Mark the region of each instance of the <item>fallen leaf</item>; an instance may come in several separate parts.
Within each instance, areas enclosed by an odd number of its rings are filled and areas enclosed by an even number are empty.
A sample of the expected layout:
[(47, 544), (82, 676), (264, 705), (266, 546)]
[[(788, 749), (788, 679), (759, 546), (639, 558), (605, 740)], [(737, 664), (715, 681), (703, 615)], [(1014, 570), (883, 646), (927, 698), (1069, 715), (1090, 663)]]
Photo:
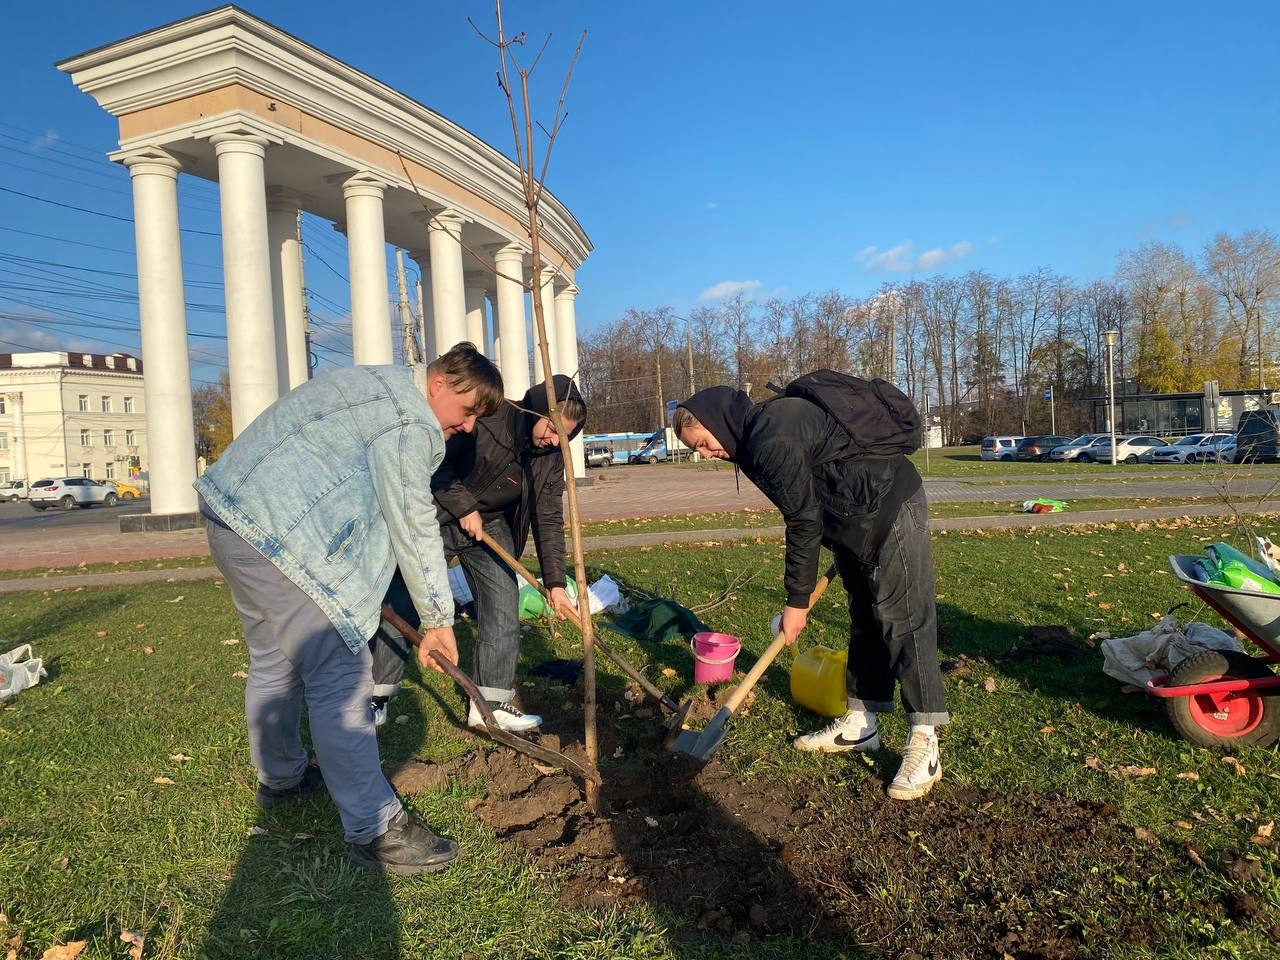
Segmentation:
[(1118, 772), (1124, 775), (1142, 777), (1153, 775), (1157, 773), (1156, 768), (1131, 765), (1125, 765), (1117, 768)]
[(1192, 824), (1185, 820), (1175, 820), (1172, 825), (1183, 830), (1192, 830), (1193, 828)]
[(984, 689), (990, 694), (996, 693), (996, 681), (994, 677), (988, 676), (984, 682)]
[(222, 645), (234, 645), (240, 642), (238, 638), (232, 637), (222, 641)]
[(106, 630), (100, 630), (95, 633), (98, 638), (105, 638), (108, 634)]
[(623, 876), (612, 874), (608, 874), (608, 878), (609, 882), (617, 884), (625, 884), (628, 879)]
[(149, 645), (143, 647), (144, 654), (150, 655), (154, 653), (154, 648)]
[(169, 761), (178, 763), (189, 762), (194, 758), (181, 752), (176, 752), (169, 755)]
[(74, 960), (87, 946), (86, 939), (48, 948), (42, 955), (41, 960)]
[(544, 775), (549, 775), (555, 772), (557, 768), (537, 763), (533, 763), (532, 766), (540, 773)]
[(296, 845), (307, 840), (314, 838), (314, 834), (306, 832), (296, 832), (292, 838), (292, 843)]
[(1040, 729), (1039, 733), (1044, 734), (1050, 734), (1054, 732), (1054, 728), (1050, 725), (1047, 725)]
[(1141, 827), (1136, 827), (1134, 831), (1135, 837), (1137, 839), (1144, 842), (1150, 842), (1155, 840), (1154, 836), (1148, 829)]
[(243, 671), (238, 671), (231, 675), (235, 678), (247, 680), (248, 676), (247, 672)]
[(158, 776), (153, 779), (154, 784), (165, 785), (174, 785), (175, 781), (168, 777), (164, 776)]
[(613, 758), (621, 758), (624, 754), (623, 748), (619, 745), (615, 750), (613, 754)]
[(677, 671), (673, 668), (667, 667), (663, 668), (661, 672), (663, 676), (669, 677), (673, 677), (677, 675)]
[(171, 603), (175, 603), (180, 602), (184, 600), (184, 595), (180, 595), (166, 602)]
[(409, 715), (400, 714), (402, 715), (397, 715), (394, 721), (396, 725), (403, 725), (409, 722)]
[(1192, 781), (1197, 781), (1201, 778), (1198, 773), (1194, 771), (1185, 771), (1177, 774), (1177, 778), (1180, 779)]
[(120, 935), (120, 939), (122, 942), (130, 945), (129, 954), (130, 960), (141, 960), (145, 942), (145, 934), (140, 931), (123, 930)]
[(1103, 602), (1098, 604), (1099, 609), (1106, 610), (1111, 609), (1112, 605), (1106, 602)]
[(259, 836), (269, 834), (269, 830), (260, 826), (255, 825), (248, 828), (247, 833), (250, 836)]
[(1262, 837), (1271, 838), (1274, 826), (1274, 820), (1267, 823), (1258, 827), (1256, 831), (1256, 834)]
[(1187, 845), (1185, 850), (1189, 858), (1198, 866), (1202, 868), (1206, 868), (1206, 864), (1196, 848), (1191, 845)]
[(69, 858), (64, 856), (59, 860), (57, 861), (57, 865), (60, 869), (64, 870), (68, 869), (70, 862)]
[(20, 931), (8, 940), (9, 949), (6, 956), (6, 960), (16, 960), (18, 953), (22, 948), (24, 943), (24, 935)]
[(1106, 769), (1105, 765), (1095, 756), (1087, 756), (1084, 762), (1086, 768), (1098, 771), (1105, 771)]
[(646, 823), (649, 827), (654, 828), (658, 827), (659, 823), (656, 819), (645, 815), (644, 819)]
[(1231, 767), (1237, 776), (1244, 776), (1246, 771), (1243, 765), (1233, 756), (1224, 756), (1220, 759), (1223, 763)]

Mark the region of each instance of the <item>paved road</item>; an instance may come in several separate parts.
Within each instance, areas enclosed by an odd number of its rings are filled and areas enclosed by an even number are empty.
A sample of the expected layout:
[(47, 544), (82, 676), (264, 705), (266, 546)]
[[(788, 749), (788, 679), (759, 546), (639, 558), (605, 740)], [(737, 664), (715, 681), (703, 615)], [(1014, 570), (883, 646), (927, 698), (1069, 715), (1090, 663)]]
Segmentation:
[[(146, 500), (128, 506), (36, 512), (26, 503), (0, 503), (0, 569), (16, 569), (204, 554), (207, 548), (203, 529), (164, 533), (119, 534), (118, 519), (124, 513), (146, 512)], [(750, 482), (729, 468), (701, 470), (659, 465), (591, 470), (592, 485), (578, 490), (583, 519), (594, 520), (766, 508), (771, 505)], [(970, 478), (926, 479), (926, 488), (931, 501), (992, 501), (1017, 502), (1040, 495), (1069, 500), (1091, 497), (1130, 497), (1136, 499), (1199, 496), (1208, 500), (1218, 498), (1213, 481), (1221, 479), (1216, 471), (1158, 475), (1136, 467), (1133, 476), (1082, 483), (1071, 477), (1051, 476), (1012, 483)], [(1280, 472), (1261, 471), (1253, 477), (1233, 479), (1231, 487), (1235, 496), (1280, 497)], [(1142, 515), (1144, 508), (1134, 508), (1133, 516)]]

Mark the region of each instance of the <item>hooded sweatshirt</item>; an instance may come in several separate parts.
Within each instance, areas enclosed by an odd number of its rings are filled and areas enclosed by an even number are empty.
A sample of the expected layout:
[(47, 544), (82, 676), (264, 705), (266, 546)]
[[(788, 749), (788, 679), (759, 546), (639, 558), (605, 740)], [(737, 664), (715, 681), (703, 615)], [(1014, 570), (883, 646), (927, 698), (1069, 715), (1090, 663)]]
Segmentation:
[(722, 386), (703, 389), (682, 403), (719, 442), (731, 459), (780, 511), (786, 523), (786, 567), (784, 579), (788, 606), (805, 608), (817, 580), (821, 544), (850, 553), (861, 562), (872, 565), (902, 503), (922, 487), (919, 475), (906, 456), (885, 457), (853, 454), (848, 432), (821, 408), (805, 399), (781, 397), (753, 405), (745, 393)]
[[(501, 516), (509, 527), (516, 556), (521, 555), (532, 531), (544, 581), (548, 588), (566, 585), (562, 496), (565, 484), (562, 457), (558, 447), (535, 448), (530, 437), (533, 426), (548, 410), (544, 381), (531, 388), (517, 404), (506, 402), (492, 415), (477, 419), (473, 432), (455, 434), (446, 444), (445, 460), (431, 480), (441, 525), (453, 523), (475, 510), (487, 521)], [(583, 398), (569, 376), (556, 375), (553, 380), (558, 400)], [(569, 436), (570, 441), (580, 433), (584, 424), (579, 422)]]

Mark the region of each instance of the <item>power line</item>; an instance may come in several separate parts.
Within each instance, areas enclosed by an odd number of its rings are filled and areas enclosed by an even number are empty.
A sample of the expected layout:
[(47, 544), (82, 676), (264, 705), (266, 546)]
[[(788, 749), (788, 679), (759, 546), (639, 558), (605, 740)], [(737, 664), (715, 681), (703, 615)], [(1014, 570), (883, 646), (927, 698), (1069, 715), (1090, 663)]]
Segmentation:
[[(61, 243), (71, 244), (133, 257), (137, 256), (135, 250), (125, 250), (59, 236), (28, 231), (0, 224), (0, 230), (36, 238), (50, 240)], [(201, 262), (184, 260), (182, 266), (214, 270), (221, 272), (223, 268), (221, 265), (206, 264)]]
[[(44, 203), (76, 211), (132, 224), (136, 221), (131, 217), (124, 217), (117, 215), (69, 204), (6, 187), (0, 186), (0, 191)], [(220, 238), (221, 234), (192, 228), (180, 227), (181, 232)]]

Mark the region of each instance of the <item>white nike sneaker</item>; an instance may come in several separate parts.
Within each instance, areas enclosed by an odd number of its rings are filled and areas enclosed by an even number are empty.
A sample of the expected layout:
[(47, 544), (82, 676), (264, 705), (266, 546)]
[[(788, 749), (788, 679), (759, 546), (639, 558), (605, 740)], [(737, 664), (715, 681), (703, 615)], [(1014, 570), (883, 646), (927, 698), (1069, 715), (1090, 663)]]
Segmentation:
[[(526, 714), (510, 701), (515, 697), (515, 689), (479, 687), (478, 690), (488, 703), (499, 726), (505, 730), (517, 733), (529, 730), (541, 725), (542, 717), (535, 714)], [(469, 705), (468, 726), (482, 729), (485, 725), (484, 718), (474, 702)]]
[(922, 731), (912, 731), (898, 772), (888, 789), (888, 796), (898, 800), (911, 800), (925, 796), (942, 777), (938, 740), (936, 734), (932, 735)]
[(875, 714), (859, 710), (851, 710), (844, 715), (832, 721), (824, 727), (812, 733), (795, 737), (794, 744), (796, 749), (806, 752), (817, 752), (836, 753), (852, 751), (878, 751), (881, 746), (876, 724)]

